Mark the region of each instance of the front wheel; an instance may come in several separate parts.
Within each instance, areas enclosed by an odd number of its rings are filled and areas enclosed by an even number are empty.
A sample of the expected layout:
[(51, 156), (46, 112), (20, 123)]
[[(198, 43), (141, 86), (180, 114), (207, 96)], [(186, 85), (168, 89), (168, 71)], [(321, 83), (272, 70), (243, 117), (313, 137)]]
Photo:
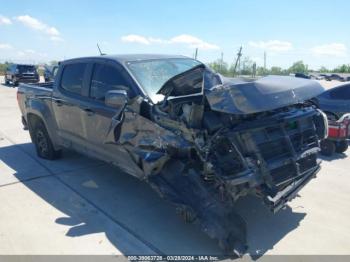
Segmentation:
[(326, 156), (330, 156), (334, 154), (336, 149), (335, 143), (333, 141), (326, 139), (321, 141), (321, 154), (325, 155)]
[(61, 150), (55, 150), (53, 146), (53, 144), (49, 136), (45, 126), (41, 121), (38, 121), (33, 128), (32, 135), (33, 143), (35, 144), (37, 155), (42, 158), (50, 160), (53, 160), (61, 157)]
[(339, 141), (336, 146), (336, 152), (339, 153), (345, 153), (343, 152), (347, 151), (348, 147), (348, 141), (346, 140), (342, 140), (344, 141)]
[(13, 76), (12, 78), (12, 86), (15, 87), (18, 85), (18, 81), (16, 81), (16, 80)]

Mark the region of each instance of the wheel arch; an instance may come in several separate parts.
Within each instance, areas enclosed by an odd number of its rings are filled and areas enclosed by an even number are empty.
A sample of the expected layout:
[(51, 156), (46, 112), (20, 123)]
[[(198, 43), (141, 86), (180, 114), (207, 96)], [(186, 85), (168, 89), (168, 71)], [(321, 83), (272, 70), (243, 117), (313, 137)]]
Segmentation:
[(51, 140), (55, 150), (57, 150), (61, 149), (61, 148), (56, 141), (57, 141), (56, 137), (53, 133), (51, 128), (48, 128), (49, 126), (44, 117), (42, 117), (42, 115), (32, 112), (28, 112), (26, 115), (27, 122), (30, 136), (31, 136), (32, 141), (34, 141), (33, 138), (32, 134), (33, 130), (34, 127), (37, 122), (41, 122), (45, 127)]

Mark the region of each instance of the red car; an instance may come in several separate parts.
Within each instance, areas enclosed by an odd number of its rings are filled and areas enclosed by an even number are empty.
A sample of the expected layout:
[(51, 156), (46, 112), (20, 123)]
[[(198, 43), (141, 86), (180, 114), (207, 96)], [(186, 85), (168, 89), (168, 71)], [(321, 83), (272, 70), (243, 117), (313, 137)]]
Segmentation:
[(323, 155), (330, 156), (334, 154), (335, 152), (340, 153), (341, 153), (345, 152), (348, 148), (348, 139), (350, 135), (350, 113), (346, 113), (348, 114), (344, 114), (341, 118), (337, 120), (333, 120), (329, 119), (328, 123), (328, 135), (327, 139), (323, 140), (321, 143), (321, 152)]

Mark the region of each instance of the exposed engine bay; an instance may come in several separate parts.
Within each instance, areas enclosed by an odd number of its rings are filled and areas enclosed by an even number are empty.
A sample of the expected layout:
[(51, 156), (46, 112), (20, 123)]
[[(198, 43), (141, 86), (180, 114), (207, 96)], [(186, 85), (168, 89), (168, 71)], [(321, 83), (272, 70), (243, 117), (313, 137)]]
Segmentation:
[[(264, 183), (268, 192), (273, 195), (312, 167), (318, 166), (316, 154), (319, 150), (319, 139), (324, 137), (324, 117), (322, 113), (307, 105), (302, 104), (284, 108), (266, 113), (260, 113), (247, 116), (232, 115), (205, 110), (205, 106), (192, 103), (184, 102), (169, 106), (169, 114), (165, 116), (158, 116), (154, 119), (158, 124), (168, 129), (174, 128), (171, 122), (167, 116), (176, 117), (185, 123), (188, 133), (183, 135), (188, 138), (193, 137), (193, 145), (186, 148), (173, 148), (172, 156), (180, 158), (189, 158), (193, 163), (193, 168), (201, 173), (204, 180), (209, 181), (219, 180), (223, 183), (227, 182), (233, 186), (246, 183), (250, 184), (237, 189), (231, 195), (234, 200), (247, 193), (247, 188)], [(266, 175), (255, 176), (258, 172)]]

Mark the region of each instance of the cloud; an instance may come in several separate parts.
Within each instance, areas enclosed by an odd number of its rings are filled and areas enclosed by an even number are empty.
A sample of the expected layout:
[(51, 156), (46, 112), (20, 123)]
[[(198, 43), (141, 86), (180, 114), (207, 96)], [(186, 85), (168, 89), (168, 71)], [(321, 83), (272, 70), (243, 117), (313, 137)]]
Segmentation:
[(312, 54), (316, 56), (323, 56), (321, 55), (332, 56), (343, 57), (347, 55), (347, 46), (341, 43), (329, 43), (331, 44), (327, 44), (316, 46), (312, 48), (311, 49)]
[(120, 39), (124, 42), (136, 43), (148, 45), (150, 44), (150, 41), (145, 37), (139, 35), (131, 34), (129, 35), (120, 37), (122, 38)]
[(171, 43), (178, 43), (187, 44), (192, 48), (198, 48), (204, 50), (216, 49), (220, 49), (218, 45), (208, 43), (198, 38), (191, 35), (183, 34), (181, 35), (179, 35), (172, 38), (170, 40)]
[(150, 43), (154, 43), (163, 44), (169, 43), (169, 41), (159, 38), (157, 38), (149, 37), (148, 40)]
[(0, 16), (0, 25), (11, 25), (12, 23), (12, 21), (8, 18), (1, 15)]
[(49, 36), (52, 41), (60, 41), (64, 40), (60, 37), (60, 32), (54, 27), (48, 25), (35, 18), (28, 15), (21, 15), (23, 16), (18, 16), (14, 18), (25, 26), (34, 30), (40, 31), (41, 32)]
[(139, 35), (133, 34), (129, 34), (131, 35), (122, 36), (121, 39), (123, 42), (136, 43), (147, 45), (154, 44), (186, 44), (188, 47), (193, 48), (198, 48), (204, 50), (209, 50), (220, 49), (218, 45), (208, 43), (194, 36), (185, 34), (179, 35), (174, 37), (169, 40), (165, 39), (151, 37), (147, 37)]
[(280, 52), (288, 51), (293, 49), (293, 47), (292, 43), (284, 41), (276, 40), (270, 40), (265, 42), (263, 41), (259, 41), (257, 42), (251, 41), (247, 43), (252, 47), (267, 50), (267, 51)]
[(12, 49), (13, 47), (9, 44), (4, 44), (0, 43), (0, 49)]

